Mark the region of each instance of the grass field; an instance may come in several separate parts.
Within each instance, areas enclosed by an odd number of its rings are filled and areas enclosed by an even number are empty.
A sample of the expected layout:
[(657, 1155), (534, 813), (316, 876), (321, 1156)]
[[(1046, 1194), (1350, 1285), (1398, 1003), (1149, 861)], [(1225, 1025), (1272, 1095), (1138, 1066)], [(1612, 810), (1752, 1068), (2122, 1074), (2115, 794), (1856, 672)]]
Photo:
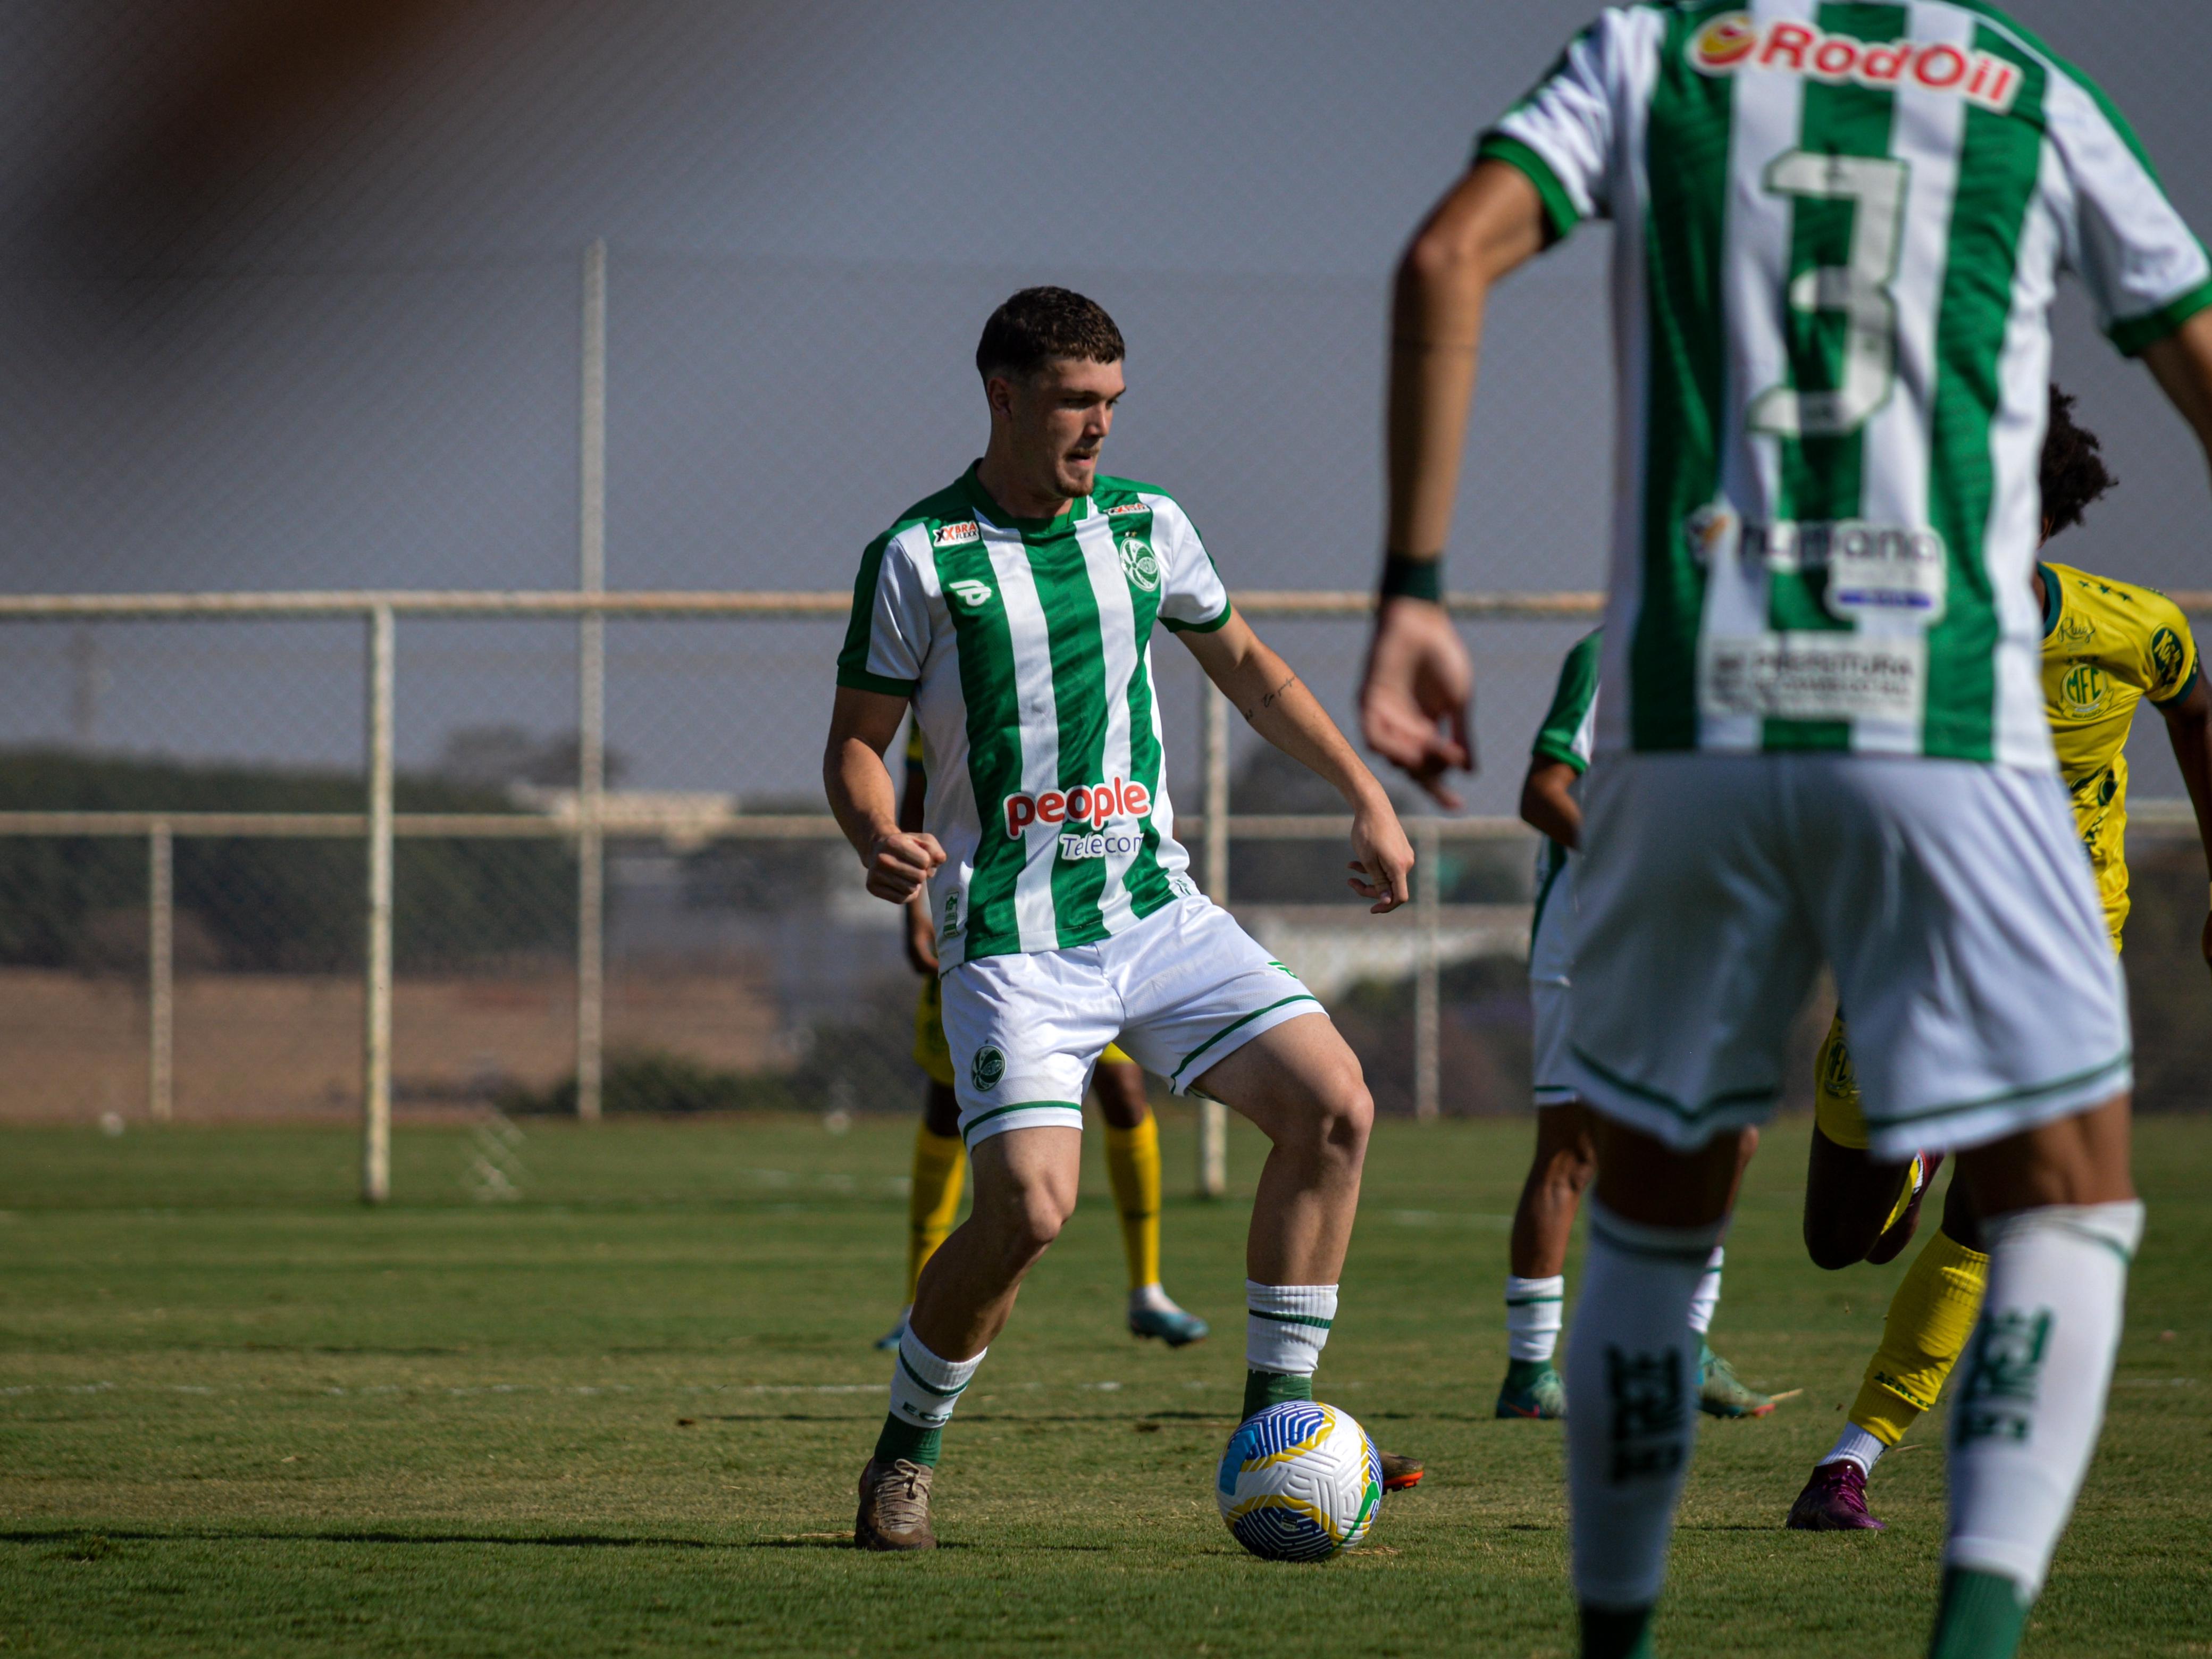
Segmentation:
[[(853, 1480), (880, 1419), (885, 1363), (867, 1346), (896, 1310), (909, 1123), (864, 1119), (843, 1137), (791, 1120), (530, 1127), (524, 1200), (487, 1206), (468, 1197), (464, 1130), (402, 1128), (391, 1209), (369, 1214), (350, 1202), (352, 1137), (330, 1127), (0, 1130), (0, 1646), (10, 1654), (1236, 1653), (1568, 1655), (1558, 1428), (1489, 1419), (1504, 1351), (1498, 1308), (1505, 1222), (1527, 1148), (1524, 1122), (1386, 1123), (1374, 1143), (1364, 1207), (1319, 1390), (1432, 1470), (1419, 1491), (1388, 1500), (1370, 1549), (1323, 1567), (1266, 1566), (1243, 1555), (1216, 1517), (1207, 1480), (1240, 1397), (1243, 1200), (1169, 1205), (1169, 1288), (1216, 1324), (1214, 1341), (1173, 1355), (1127, 1339), (1111, 1210), (1094, 1200), (1039, 1271), (946, 1437), (936, 1556), (886, 1560), (848, 1550)], [(1703, 1656), (1919, 1653), (1932, 1601), (1944, 1486), (1937, 1425), (1924, 1423), (1875, 1482), (1886, 1534), (1805, 1536), (1779, 1529), (1784, 1510), (1839, 1423), (1899, 1267), (1820, 1275), (1796, 1242), (1805, 1130), (1785, 1123), (1753, 1167), (1715, 1338), (1750, 1378), (1806, 1391), (1769, 1420), (1705, 1426), (1660, 1630), (1662, 1651)], [(2026, 1649), (2031, 1656), (2212, 1654), (2212, 1118), (2141, 1125), (2137, 1164), (2151, 1208), (2104, 1445)], [(1188, 1124), (1170, 1122), (1171, 1184), (1190, 1167)], [(1249, 1182), (1258, 1151), (1240, 1128), (1231, 1170)]]

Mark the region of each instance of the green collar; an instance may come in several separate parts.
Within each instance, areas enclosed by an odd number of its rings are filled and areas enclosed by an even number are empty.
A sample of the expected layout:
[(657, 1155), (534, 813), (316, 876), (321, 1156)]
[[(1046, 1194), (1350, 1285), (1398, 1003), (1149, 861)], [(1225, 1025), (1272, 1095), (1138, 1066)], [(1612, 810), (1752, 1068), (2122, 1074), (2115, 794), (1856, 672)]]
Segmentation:
[(973, 504), (994, 523), (1014, 529), (1026, 538), (1048, 538), (1064, 533), (1074, 520), (1089, 516), (1090, 497), (1074, 499), (1059, 514), (1048, 518), (1020, 518), (1005, 511), (981, 483), (976, 473), (981, 460), (972, 463), (959, 482)]
[(2038, 562), (2037, 569), (2043, 580), (2045, 590), (2044, 610), (2044, 637), (2047, 639), (2054, 633), (2060, 618), (2063, 606), (2060, 582), (2048, 564)]

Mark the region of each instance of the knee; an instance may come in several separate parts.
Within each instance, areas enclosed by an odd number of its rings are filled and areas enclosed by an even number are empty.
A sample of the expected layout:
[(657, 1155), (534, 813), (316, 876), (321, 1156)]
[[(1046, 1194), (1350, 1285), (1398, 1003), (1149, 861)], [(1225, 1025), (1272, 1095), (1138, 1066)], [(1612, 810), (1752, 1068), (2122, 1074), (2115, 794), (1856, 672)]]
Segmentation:
[(1825, 1271), (1835, 1271), (1863, 1262), (1872, 1240), (1856, 1237), (1856, 1231), (1832, 1224), (1823, 1224), (1808, 1214), (1803, 1224), (1803, 1237), (1808, 1254), (1814, 1265)]
[(1594, 1153), (1585, 1143), (1557, 1148), (1538, 1170), (1538, 1184), (1553, 1195), (1564, 1200), (1580, 1200), (1595, 1174), (1596, 1164)]
[(1362, 1161), (1371, 1132), (1374, 1115), (1373, 1100), (1356, 1060), (1347, 1056), (1346, 1067), (1318, 1095), (1316, 1115), (1320, 1148), (1327, 1158), (1356, 1165)]
[(1059, 1193), (1049, 1182), (1028, 1183), (988, 1198), (979, 1193), (975, 1219), (981, 1223), (997, 1256), (1017, 1273), (1027, 1268), (1054, 1243), (1074, 1206), (1073, 1194)]

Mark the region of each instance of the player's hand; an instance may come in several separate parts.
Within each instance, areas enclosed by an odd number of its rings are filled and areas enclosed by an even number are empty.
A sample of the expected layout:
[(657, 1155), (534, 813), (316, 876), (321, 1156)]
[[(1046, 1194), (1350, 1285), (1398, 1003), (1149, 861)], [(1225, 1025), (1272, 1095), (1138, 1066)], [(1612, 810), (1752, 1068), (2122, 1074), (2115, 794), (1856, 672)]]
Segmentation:
[(947, 855), (933, 836), (892, 830), (875, 837), (865, 862), (867, 890), (872, 896), (902, 905), (914, 896), (935, 869), (945, 862)]
[(1378, 611), (1358, 698), (1363, 737), (1373, 750), (1403, 770), (1440, 805), (1456, 811), (1462, 801), (1443, 781), (1451, 769), (1475, 770), (1475, 759), (1468, 729), (1473, 691), (1473, 665), (1468, 653), (1443, 605), (1425, 600), (1400, 597), (1383, 600)]
[(1357, 859), (1346, 866), (1354, 873), (1347, 884), (1363, 897), (1375, 901), (1370, 906), (1370, 914), (1387, 914), (1407, 902), (1414, 853), (1392, 806), (1378, 793), (1376, 799), (1355, 811), (1351, 839)]
[(906, 905), (905, 949), (909, 963), (918, 974), (927, 975), (939, 973), (940, 963), (934, 946), (934, 928), (929, 909), (919, 893)]

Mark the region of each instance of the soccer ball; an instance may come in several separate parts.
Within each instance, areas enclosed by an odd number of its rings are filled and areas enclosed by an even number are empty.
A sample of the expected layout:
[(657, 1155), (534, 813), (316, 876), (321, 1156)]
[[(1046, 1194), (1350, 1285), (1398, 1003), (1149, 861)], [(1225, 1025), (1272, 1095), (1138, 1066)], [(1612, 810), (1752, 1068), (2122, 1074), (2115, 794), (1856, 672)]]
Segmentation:
[(1217, 1500), (1223, 1516), (1237, 1541), (1254, 1555), (1267, 1560), (1311, 1561), (1328, 1559), (1360, 1544), (1371, 1527), (1383, 1492), (1380, 1455), (1372, 1440), (1351, 1416), (1328, 1404), (1287, 1401), (1265, 1408), (1244, 1421), (1231, 1437), (1218, 1471)]

